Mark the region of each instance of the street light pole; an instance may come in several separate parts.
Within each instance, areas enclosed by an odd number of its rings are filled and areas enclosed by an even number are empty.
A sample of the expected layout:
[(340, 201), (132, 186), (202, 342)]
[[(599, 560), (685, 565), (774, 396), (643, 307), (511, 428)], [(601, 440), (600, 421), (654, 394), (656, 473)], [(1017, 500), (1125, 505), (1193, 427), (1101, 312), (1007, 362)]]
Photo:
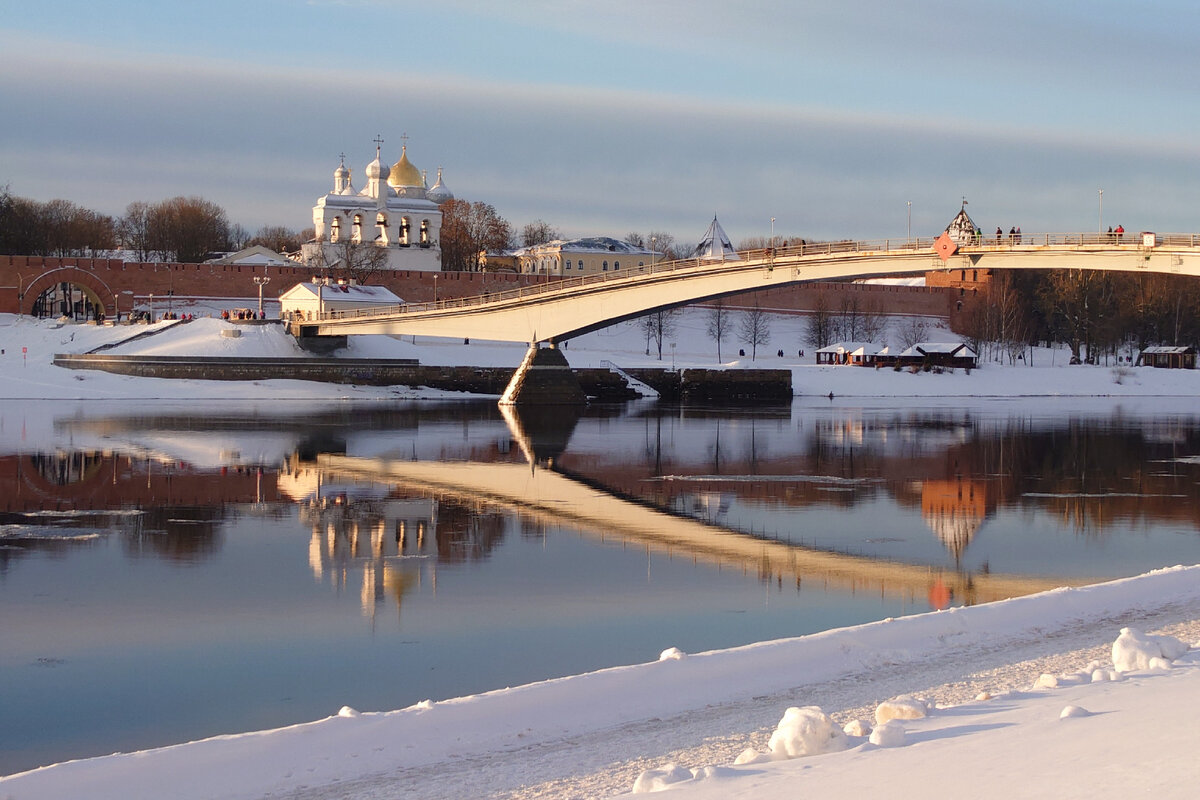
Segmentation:
[(770, 220), (771, 227), (770, 248), (774, 249), (775, 245), (775, 241), (774, 226), (776, 219), (775, 217), (771, 217)]
[(907, 237), (911, 242), (911, 201), (906, 201), (907, 211)]
[(259, 299), (258, 300), (258, 310), (260, 319), (263, 318), (263, 291), (265, 284), (269, 283), (271, 277), (265, 276), (259, 277), (257, 276), (253, 278), (254, 283), (258, 286)]
[(438, 281), (439, 275), (436, 273), (434, 273), (433, 278), (433, 301), (436, 306), (438, 299)]
[(1101, 187), (1098, 191), (1099, 195), (1099, 216), (1098, 233), (1103, 234), (1103, 190)]

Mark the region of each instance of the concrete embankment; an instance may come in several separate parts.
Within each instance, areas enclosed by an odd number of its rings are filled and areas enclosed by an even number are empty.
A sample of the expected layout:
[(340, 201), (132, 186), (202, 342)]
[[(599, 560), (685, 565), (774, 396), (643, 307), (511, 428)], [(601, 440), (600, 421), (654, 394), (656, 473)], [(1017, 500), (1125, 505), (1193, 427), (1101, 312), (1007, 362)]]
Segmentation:
[[(117, 374), (168, 379), (245, 381), (252, 380), (290, 379), (377, 386), (401, 385), (489, 395), (502, 395), (515, 370), (507, 367), (461, 367), (422, 365), (411, 359), (380, 359), (133, 356), (93, 354), (57, 354), (53, 363), (63, 368), (99, 370)], [(631, 376), (659, 391), (661, 399), (686, 403), (790, 401), (792, 394), (790, 370), (727, 370), (631, 368), (626, 370)], [(621, 375), (606, 368), (579, 368), (574, 370), (587, 397), (602, 401), (626, 401), (638, 396)]]

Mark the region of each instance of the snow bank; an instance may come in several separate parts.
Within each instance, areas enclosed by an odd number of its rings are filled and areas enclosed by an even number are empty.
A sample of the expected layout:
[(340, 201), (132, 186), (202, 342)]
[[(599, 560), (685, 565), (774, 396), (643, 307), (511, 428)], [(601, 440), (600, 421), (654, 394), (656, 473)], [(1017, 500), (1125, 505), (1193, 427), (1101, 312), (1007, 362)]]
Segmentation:
[(1112, 658), (1115, 669), (1121, 673), (1140, 670), (1170, 668), (1172, 662), (1188, 650), (1187, 646), (1175, 637), (1160, 635), (1147, 635), (1134, 628), (1127, 627), (1122, 629), (1118, 638), (1112, 645)]
[[(1012, 694), (1003, 703), (975, 702), (943, 710), (944, 714), (917, 718), (904, 725), (895, 718), (876, 727), (868, 739), (875, 749), (860, 747), (810, 760), (801, 771), (787, 761), (776, 761), (748, 771), (739, 767), (725, 768), (719, 788), (693, 784), (676, 787), (678, 798), (747, 798), (777, 800), (794, 797), (872, 796), (883, 786), (889, 796), (914, 797), (927, 794), (930, 786), (970, 786), (973, 795), (984, 800), (1018, 797), (1058, 798), (1063, 797), (1190, 796), (1194, 770), (1190, 737), (1160, 735), (1200, 709), (1200, 657), (1192, 653), (1185, 671), (1147, 673), (1156, 683), (1060, 683), (1044, 694)], [(1145, 636), (1125, 627), (1113, 645), (1115, 651), (1175, 653), (1181, 659), (1188, 651), (1177, 638)], [(926, 744), (918, 751), (905, 747), (910, 740), (907, 724), (913, 726), (914, 740)], [(1084, 696), (1105, 710), (1096, 714), (1077, 701)], [(1071, 720), (1069, 730), (1048, 723), (1056, 706), (1058, 722)], [(914, 710), (921, 702), (910, 697), (893, 705)], [(1061, 686), (1071, 690), (1067, 705), (1059, 707)], [(1087, 675), (1089, 665), (1068, 676)]]
[(818, 706), (788, 708), (769, 740), (768, 749), (775, 758), (793, 758), (837, 751), (845, 748), (847, 743), (845, 734)]

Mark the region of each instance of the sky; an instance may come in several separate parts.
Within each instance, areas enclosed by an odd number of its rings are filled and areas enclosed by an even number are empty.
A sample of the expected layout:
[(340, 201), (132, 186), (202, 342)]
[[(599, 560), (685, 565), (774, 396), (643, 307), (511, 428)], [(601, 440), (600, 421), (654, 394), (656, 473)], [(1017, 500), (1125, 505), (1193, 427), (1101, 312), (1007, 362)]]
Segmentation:
[(439, 165), (457, 198), (490, 203), (517, 228), (540, 218), (568, 237), (666, 231), (682, 242), (698, 241), (716, 214), (734, 242), (775, 234), (816, 238), (886, 239), (940, 233), (967, 198), (967, 210), (984, 230), (1020, 225), (1024, 233), (1086, 231), (1121, 223), (1127, 231), (1200, 232), (1199, 51), (1200, 5), (1174, 0), (1135, 7), (1106, 0), (1004, 0), (987, 4), (929, 0), (764, 1), (666, 0), (550, 0), (403, 2), (399, 0), (255, 0), (164, 3), (0, 0), (0, 183), (15, 195), (43, 201), (60, 198), (118, 217), (129, 203), (196, 195), (215, 202), (251, 233), (263, 225), (308, 228), (315, 199), (331, 190), (341, 152), (359, 189), (379, 136), (385, 161), (396, 161), (406, 134), (409, 158), (434, 181)]

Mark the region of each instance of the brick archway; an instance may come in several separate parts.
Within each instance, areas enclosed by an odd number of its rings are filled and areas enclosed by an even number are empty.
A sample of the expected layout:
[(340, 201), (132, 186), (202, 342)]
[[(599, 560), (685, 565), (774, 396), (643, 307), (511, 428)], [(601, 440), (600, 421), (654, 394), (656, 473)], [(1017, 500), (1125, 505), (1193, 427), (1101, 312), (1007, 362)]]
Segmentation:
[(68, 283), (81, 288), (96, 306), (103, 309), (105, 316), (116, 317), (116, 296), (111, 287), (92, 272), (72, 266), (65, 266), (46, 270), (29, 283), (18, 300), (21, 313), (30, 313), (35, 300), (44, 292), (56, 284)]

